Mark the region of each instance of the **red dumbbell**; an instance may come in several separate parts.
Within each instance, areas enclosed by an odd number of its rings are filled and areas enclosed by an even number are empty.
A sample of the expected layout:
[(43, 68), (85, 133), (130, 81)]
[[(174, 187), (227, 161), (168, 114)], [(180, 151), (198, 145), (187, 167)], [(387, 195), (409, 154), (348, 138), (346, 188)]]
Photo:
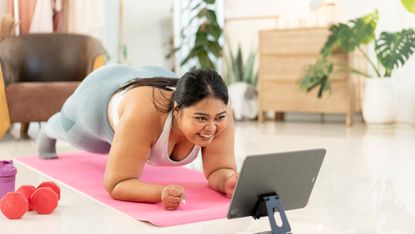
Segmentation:
[(3, 214), (10, 219), (18, 219), (22, 217), (28, 210), (34, 210), (40, 214), (47, 214), (52, 213), (57, 206), (60, 198), (60, 189), (58, 185), (51, 181), (47, 181), (42, 183), (36, 188), (30, 185), (24, 185), (20, 187), (16, 192), (10, 192), (5, 195), (0, 201), (0, 208)]
[(51, 181), (44, 181), (46, 182), (42, 182), (38, 187), (38, 188), (43, 187), (48, 187), (52, 189), (54, 191), (55, 191), (58, 197), (58, 200), (60, 200), (60, 188), (55, 182)]
[(24, 185), (20, 187), (19, 188), (16, 192), (21, 193), (27, 200), (29, 205), (28, 206), (28, 210), (31, 211), (33, 210), (32, 203), (30, 200), (31, 195), (33, 194), (36, 189), (34, 186), (30, 185)]
[(37, 188), (31, 196), (29, 201), (31, 205), (36, 212), (40, 214), (47, 214), (52, 213), (55, 208), (56, 208), (58, 204), (58, 200), (60, 199), (60, 190), (59, 186), (55, 183), (51, 181), (45, 181), (47, 182), (42, 182)]
[(40, 214), (47, 214), (52, 213), (55, 208), (57, 207), (58, 203), (58, 196), (55, 191), (48, 187), (38, 187), (35, 192), (31, 195), (30, 200), (32, 206), (35, 211)]
[(12, 219), (18, 219), (22, 217), (28, 210), (28, 202), (27, 198), (24, 197), (24, 195), (18, 192), (9, 192), (1, 199), (0, 204), (0, 208), (2, 212), (7, 218)]

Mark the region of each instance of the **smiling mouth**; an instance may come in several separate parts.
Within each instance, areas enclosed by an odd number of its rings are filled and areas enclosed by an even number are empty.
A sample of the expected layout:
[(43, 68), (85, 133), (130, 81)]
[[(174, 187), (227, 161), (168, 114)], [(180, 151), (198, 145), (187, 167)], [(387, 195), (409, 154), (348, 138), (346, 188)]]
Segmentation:
[(207, 140), (212, 138), (213, 136), (213, 134), (204, 134), (198, 133), (197, 135), (201, 137), (202, 139)]

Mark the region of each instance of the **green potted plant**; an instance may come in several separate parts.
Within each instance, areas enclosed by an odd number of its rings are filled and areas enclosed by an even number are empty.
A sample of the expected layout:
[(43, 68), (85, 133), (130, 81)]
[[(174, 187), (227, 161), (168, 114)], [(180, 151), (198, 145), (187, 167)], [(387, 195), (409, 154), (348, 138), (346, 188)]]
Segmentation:
[[(185, 58), (181, 60), (180, 66), (182, 66), (192, 61), (192, 65), (191, 69), (200, 68), (207, 68), (216, 69), (215, 60), (221, 58), (222, 54), (222, 47), (220, 41), (222, 34), (222, 30), (218, 22), (214, 5), (217, 0), (199, 0), (197, 1), (189, 1), (187, 8), (190, 12), (192, 16), (187, 25), (181, 31), (181, 36), (183, 41), (179, 47), (175, 48), (166, 56), (167, 58), (173, 55), (185, 45), (190, 45), (191, 47)], [(191, 32), (184, 33), (188, 31)]]
[[(300, 80), (299, 85), (308, 92), (315, 88), (319, 88), (318, 97), (322, 96), (323, 92), (330, 90), (330, 75), (336, 72), (349, 72), (358, 74), (366, 77), (362, 107), (363, 115), (366, 121), (372, 123), (377, 123), (394, 122), (396, 115), (396, 106), (394, 101), (397, 97), (395, 79), (390, 79), (393, 75), (393, 71), (398, 68), (403, 66), (413, 54), (415, 50), (415, 30), (411, 28), (402, 30), (395, 32), (381, 32), (377, 38), (375, 32), (379, 16), (377, 11), (359, 18), (354, 19), (346, 23), (339, 23), (330, 27), (330, 34), (320, 53), (319, 59), (313, 64), (306, 68), (305, 76)], [(350, 53), (356, 50), (363, 55), (376, 75), (372, 76), (363, 71), (351, 67), (347, 64), (337, 64), (330, 61), (330, 55), (336, 52), (338, 49)], [(374, 50), (377, 61), (373, 61), (362, 47), (374, 41)]]
[(234, 114), (235, 120), (250, 119), (254, 119), (258, 114), (258, 103), (256, 87), (257, 79), (257, 75), (254, 70), (255, 68), (255, 60), (256, 56), (255, 52), (251, 50), (245, 61), (240, 44), (239, 44), (236, 56), (229, 45), (228, 55), (226, 61), (226, 73), (225, 80), (228, 85), (230, 100), (231, 100)]

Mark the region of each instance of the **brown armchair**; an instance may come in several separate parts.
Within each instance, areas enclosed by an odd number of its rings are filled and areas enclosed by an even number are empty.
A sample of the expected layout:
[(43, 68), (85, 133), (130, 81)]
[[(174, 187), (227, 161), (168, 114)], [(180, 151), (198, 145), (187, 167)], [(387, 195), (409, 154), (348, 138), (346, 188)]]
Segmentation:
[(60, 110), (64, 102), (73, 92), (81, 81), (92, 71), (105, 63), (105, 51), (100, 41), (89, 36), (73, 34), (28, 34), (20, 36), (8, 38), (0, 42), (0, 137), (1, 139), (13, 123), (18, 122), (22, 123), (21, 134), (26, 137), (30, 121), (45, 121), (52, 115)]

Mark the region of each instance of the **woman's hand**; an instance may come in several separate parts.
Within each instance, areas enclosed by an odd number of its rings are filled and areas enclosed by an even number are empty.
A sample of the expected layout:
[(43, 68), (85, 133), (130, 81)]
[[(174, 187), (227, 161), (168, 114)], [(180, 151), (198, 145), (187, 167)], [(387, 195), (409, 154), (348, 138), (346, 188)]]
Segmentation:
[(182, 186), (174, 185), (169, 185), (164, 187), (162, 191), (161, 198), (163, 206), (166, 210), (175, 210), (179, 207), (181, 203), (185, 204), (185, 201), (186, 197), (184, 188)]
[(231, 198), (235, 187), (238, 179), (239, 177), (239, 173), (235, 172), (235, 173), (228, 177), (225, 182), (224, 185), (224, 192), (225, 190), (226, 197)]

